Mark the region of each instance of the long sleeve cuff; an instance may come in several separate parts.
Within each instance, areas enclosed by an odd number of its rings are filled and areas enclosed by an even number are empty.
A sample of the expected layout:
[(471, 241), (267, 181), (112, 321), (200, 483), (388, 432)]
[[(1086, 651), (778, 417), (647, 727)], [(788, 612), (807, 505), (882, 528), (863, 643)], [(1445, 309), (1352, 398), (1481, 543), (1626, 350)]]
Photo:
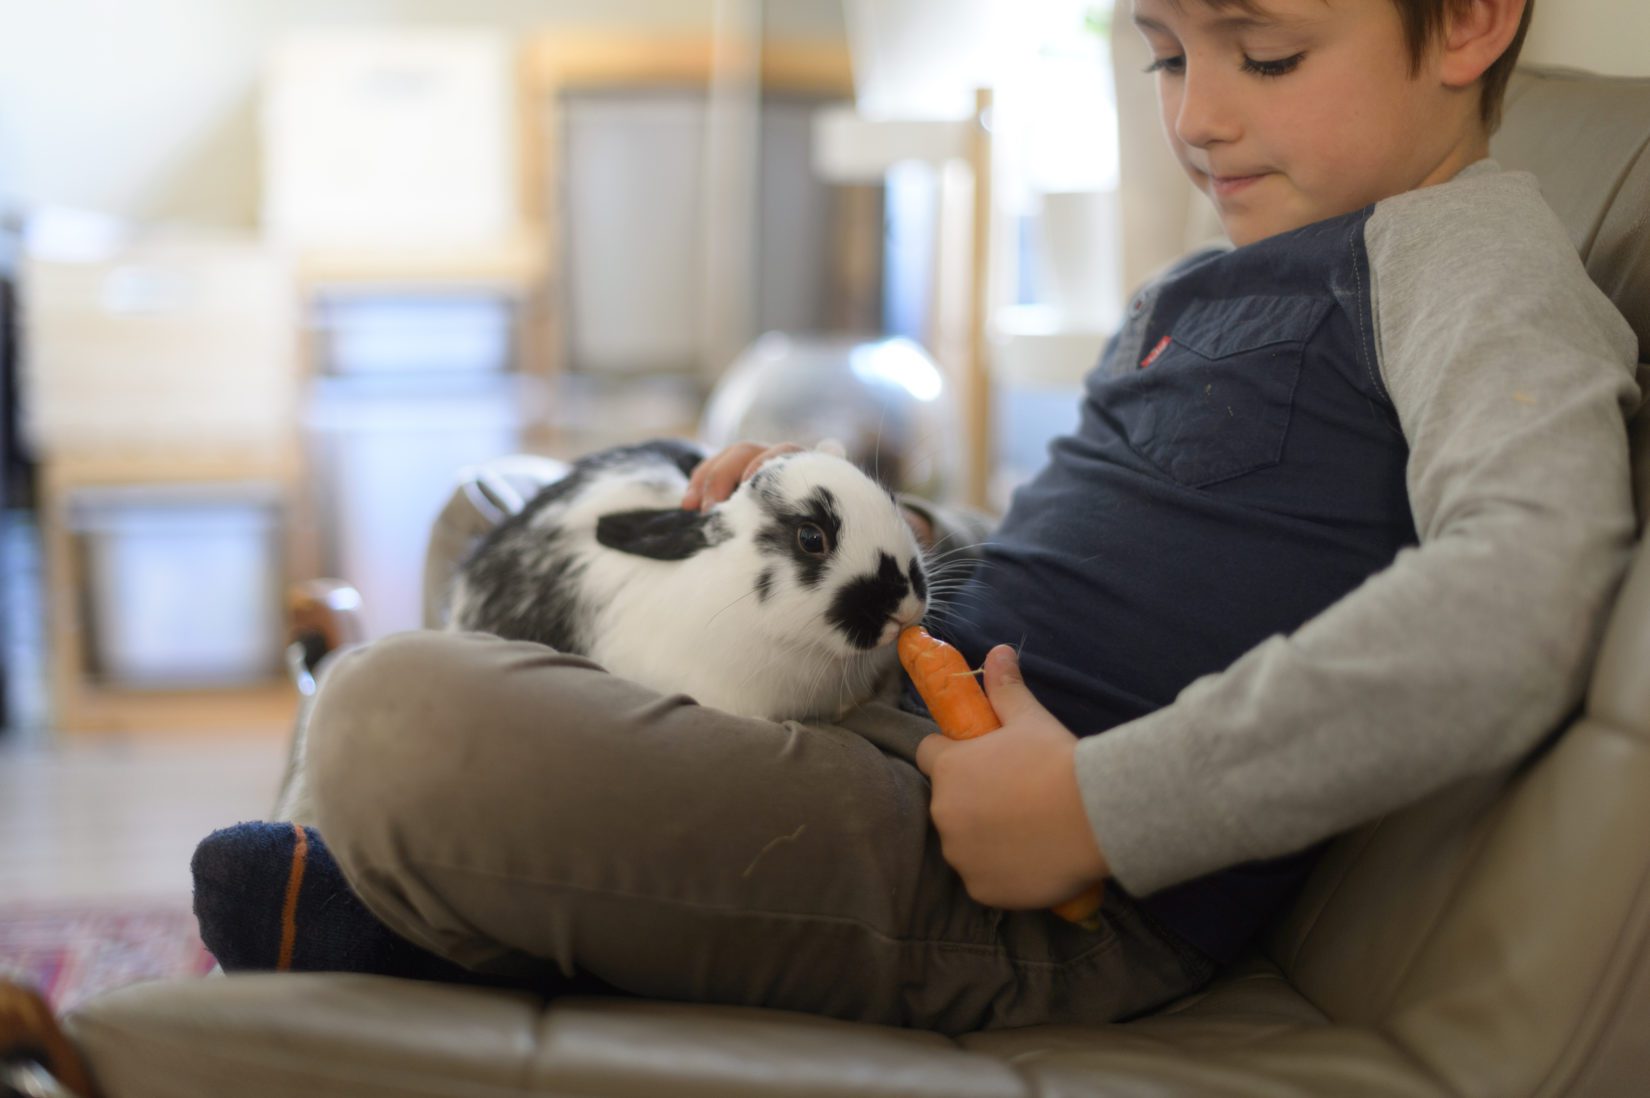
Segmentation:
[(1218, 811), (1218, 797), (1211, 795), (1189, 752), (1166, 749), (1166, 741), (1174, 737), (1174, 710), (1166, 709), (1078, 742), (1076, 749), (1077, 780), (1089, 821), (1116, 881), (1133, 896), (1143, 896), (1219, 868), (1251, 859), (1241, 830)]

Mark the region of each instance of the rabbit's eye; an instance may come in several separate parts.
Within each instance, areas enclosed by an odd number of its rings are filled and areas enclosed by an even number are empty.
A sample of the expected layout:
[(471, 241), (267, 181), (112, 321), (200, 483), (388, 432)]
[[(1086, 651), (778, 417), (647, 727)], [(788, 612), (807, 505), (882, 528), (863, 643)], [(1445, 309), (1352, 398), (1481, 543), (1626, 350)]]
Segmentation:
[(797, 530), (797, 542), (802, 551), (810, 555), (823, 556), (829, 551), (829, 540), (819, 526), (810, 523), (801, 525)]

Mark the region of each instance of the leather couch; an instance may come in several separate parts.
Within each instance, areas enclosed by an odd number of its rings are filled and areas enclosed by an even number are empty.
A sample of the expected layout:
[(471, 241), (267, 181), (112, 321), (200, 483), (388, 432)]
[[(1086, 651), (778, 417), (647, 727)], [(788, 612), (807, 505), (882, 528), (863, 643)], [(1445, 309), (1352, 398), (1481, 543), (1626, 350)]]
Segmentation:
[[(1291, 909), (1250, 955), (1201, 991), (1126, 1025), (1040, 1027), (946, 1038), (932, 1033), (867, 1026), (774, 1011), (597, 998), (557, 999), (352, 975), (251, 975), (135, 986), (97, 998), (66, 1019), (69, 1032), (111, 1098), (202, 1095), (426, 1096), (823, 1095), (1024, 1098), (1032, 1095), (1481, 1096), (1650, 1094), (1650, 548), (1641, 548), (1617, 605), (1582, 714), (1516, 771), (1462, 784), (1338, 838)], [(1507, 167), (1534, 170), (1596, 279), (1650, 347), (1650, 82), (1551, 70), (1521, 71), (1493, 152)], [(1641, 518), (1650, 507), (1650, 408), (1635, 419), (1636, 498)]]

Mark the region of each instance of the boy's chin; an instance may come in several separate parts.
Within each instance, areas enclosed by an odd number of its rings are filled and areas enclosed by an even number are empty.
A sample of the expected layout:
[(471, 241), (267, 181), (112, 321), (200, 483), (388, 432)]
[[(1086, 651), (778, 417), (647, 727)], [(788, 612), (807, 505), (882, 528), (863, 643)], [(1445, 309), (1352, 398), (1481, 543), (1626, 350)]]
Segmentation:
[(1263, 219), (1249, 215), (1237, 217), (1222, 217), (1222, 224), (1227, 236), (1235, 246), (1240, 247), (1260, 241), (1297, 226), (1287, 224), (1280, 221), (1274, 224), (1269, 224)]
[(1221, 213), (1220, 219), (1227, 236), (1235, 246), (1241, 247), (1327, 219), (1333, 214), (1309, 214), (1299, 211), (1267, 210), (1245, 210)]

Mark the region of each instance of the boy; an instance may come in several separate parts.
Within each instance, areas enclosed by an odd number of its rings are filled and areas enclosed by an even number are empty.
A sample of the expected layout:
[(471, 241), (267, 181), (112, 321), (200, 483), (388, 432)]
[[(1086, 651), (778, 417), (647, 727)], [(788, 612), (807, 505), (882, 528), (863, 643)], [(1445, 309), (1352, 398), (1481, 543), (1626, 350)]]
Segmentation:
[[(1088, 384), (1082, 419), (982, 548), (949, 633), (985, 676), (1005, 728), (976, 742), (946, 742), (921, 715), (874, 702), (836, 726), (766, 725), (646, 692), (580, 659), (493, 637), (404, 634), (332, 660), (309, 723), (320, 831), (372, 915), (351, 932), (396, 935), (474, 971), (551, 986), (577, 972), (640, 995), (780, 1007), (941, 1030), (1126, 1018), (1193, 990), (1242, 949), (1298, 885), (1325, 839), (1453, 781), (1518, 760), (1575, 704), (1633, 533), (1623, 413), (1636, 402), (1634, 336), (1587, 277), (1532, 181), (1486, 160), (1488, 135), (1529, 14), (1524, 0), (1136, 0), (1133, 19), (1153, 47), (1168, 137), (1187, 172), (1216, 204), (1235, 250), (1191, 257), (1141, 292)], [(766, 453), (747, 443), (702, 464), (684, 505), (721, 499)], [(1044, 908), (1105, 880), (1099, 931), (1063, 924)], [(297, 925), (322, 925), (328, 914), (313, 902)], [(1027, 637), (1021, 658), (996, 642)]]

